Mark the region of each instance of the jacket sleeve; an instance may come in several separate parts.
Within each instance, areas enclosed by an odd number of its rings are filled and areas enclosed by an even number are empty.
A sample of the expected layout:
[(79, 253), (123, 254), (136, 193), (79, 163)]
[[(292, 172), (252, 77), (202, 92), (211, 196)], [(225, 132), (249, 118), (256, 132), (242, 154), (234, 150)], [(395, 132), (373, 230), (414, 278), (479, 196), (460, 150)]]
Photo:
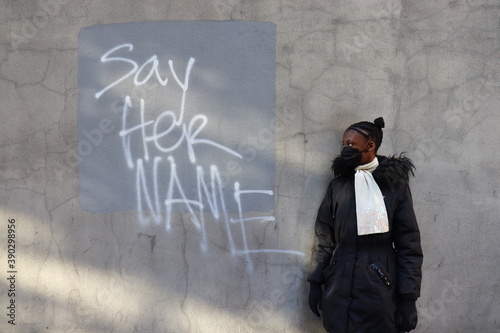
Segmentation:
[(334, 211), (332, 201), (332, 183), (330, 183), (324, 198), (318, 210), (315, 226), (315, 232), (317, 243), (313, 263), (313, 268), (307, 279), (310, 282), (323, 284), (324, 280), (322, 274), (323, 270), (328, 266), (334, 249), (336, 245), (334, 240), (333, 227)]
[(421, 247), (420, 233), (413, 207), (411, 192), (408, 184), (406, 183), (401, 189), (401, 195), (394, 214), (393, 225), (394, 232), (393, 236), (395, 248), (397, 252), (397, 257), (398, 271), (397, 282), (398, 294), (402, 297), (416, 300), (420, 295), (420, 291), (422, 275), (421, 266), (422, 268), (423, 255)]

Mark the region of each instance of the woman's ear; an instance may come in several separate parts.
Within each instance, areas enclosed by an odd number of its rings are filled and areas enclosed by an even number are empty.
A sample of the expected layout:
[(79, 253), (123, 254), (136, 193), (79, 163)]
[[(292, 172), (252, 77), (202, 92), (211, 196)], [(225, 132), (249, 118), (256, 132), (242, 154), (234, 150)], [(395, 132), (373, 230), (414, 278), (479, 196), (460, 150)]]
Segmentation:
[(368, 151), (370, 152), (375, 150), (376, 146), (374, 141), (370, 141), (368, 144)]

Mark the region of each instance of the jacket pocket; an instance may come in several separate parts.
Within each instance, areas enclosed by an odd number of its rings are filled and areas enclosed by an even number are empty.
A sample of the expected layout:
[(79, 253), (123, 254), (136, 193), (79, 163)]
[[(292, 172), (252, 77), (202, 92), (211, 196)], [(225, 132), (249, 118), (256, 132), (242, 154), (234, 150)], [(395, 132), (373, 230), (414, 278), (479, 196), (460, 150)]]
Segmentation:
[(333, 260), (329, 265), (322, 273), (324, 281), (326, 281), (333, 275), (335, 266), (337, 261), (335, 260)]
[(382, 265), (379, 264), (374, 262), (370, 262), (372, 263), (369, 263), (369, 267), (378, 275), (383, 284), (384, 284), (388, 287), (391, 287), (393, 283), (392, 282), (388, 274), (383, 270)]

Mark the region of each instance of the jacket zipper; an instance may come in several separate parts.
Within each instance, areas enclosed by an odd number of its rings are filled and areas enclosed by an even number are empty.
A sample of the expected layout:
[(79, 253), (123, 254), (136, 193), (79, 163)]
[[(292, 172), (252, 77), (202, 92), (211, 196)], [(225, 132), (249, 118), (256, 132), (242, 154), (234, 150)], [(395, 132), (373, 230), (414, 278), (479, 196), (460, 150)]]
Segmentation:
[(384, 284), (388, 287), (392, 286), (391, 285), (391, 283), (389, 279), (388, 278), (378, 266), (374, 263), (369, 263), (370, 267), (377, 273), (382, 280)]
[(331, 262), (329, 266), (326, 270), (325, 273), (325, 277), (328, 278), (330, 274), (330, 273), (335, 265), (336, 264), (336, 260), (335, 259), (332, 263)]

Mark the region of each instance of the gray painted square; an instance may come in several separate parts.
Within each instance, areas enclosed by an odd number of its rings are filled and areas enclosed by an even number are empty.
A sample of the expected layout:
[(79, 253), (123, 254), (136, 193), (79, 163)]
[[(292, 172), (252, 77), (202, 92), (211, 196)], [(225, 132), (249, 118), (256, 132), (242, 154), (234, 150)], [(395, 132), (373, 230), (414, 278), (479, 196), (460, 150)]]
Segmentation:
[(78, 109), (80, 203), (83, 210), (99, 212), (113, 212), (137, 209), (151, 211), (152, 216), (164, 210), (186, 211), (213, 210), (210, 203), (228, 211), (238, 211), (238, 206), (233, 194), (238, 183), (242, 191), (264, 191), (241, 196), (240, 211), (266, 211), (274, 209), (274, 176), (275, 168), (274, 145), (275, 61), (275, 24), (262, 22), (222, 21), (156, 21), (158, 22), (114, 24), (83, 28), (79, 34)]

